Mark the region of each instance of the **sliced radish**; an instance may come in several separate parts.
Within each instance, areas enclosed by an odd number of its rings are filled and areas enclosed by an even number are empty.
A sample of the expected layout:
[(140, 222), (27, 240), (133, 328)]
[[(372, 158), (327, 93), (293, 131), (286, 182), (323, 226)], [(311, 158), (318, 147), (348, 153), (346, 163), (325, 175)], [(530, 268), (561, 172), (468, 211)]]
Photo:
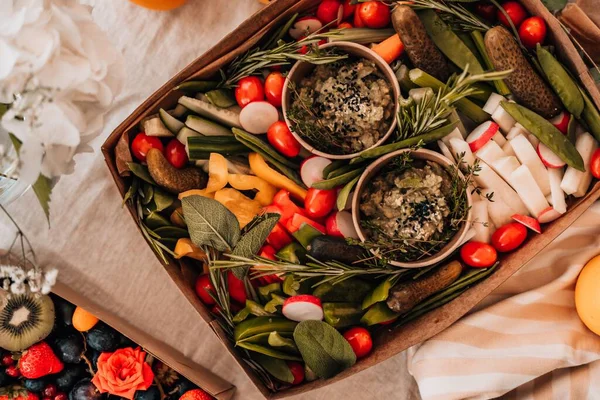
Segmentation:
[(493, 162), (497, 160), (506, 156), (499, 145), (495, 141), (491, 140), (481, 148), (475, 152), (476, 157), (483, 161), (487, 164), (491, 166)]
[(455, 161), (455, 159), (452, 153), (448, 147), (443, 141), (439, 140), (438, 139), (437, 143), (443, 155), (451, 161)]
[(552, 169), (565, 167), (566, 163), (563, 160), (545, 145), (543, 143), (539, 143), (537, 147), (537, 151), (539, 156), (541, 160), (545, 166)]
[(511, 174), (510, 181), (511, 185), (516, 191), (527, 208), (530, 214), (536, 216), (549, 206), (544, 194), (527, 166), (528, 165), (522, 165)]
[(515, 152), (517, 157), (522, 164), (527, 166), (529, 170), (535, 179), (544, 196), (550, 194), (550, 189), (548, 172), (533, 146), (525, 136), (520, 135), (510, 140), (511, 145)]
[(468, 143), (463, 139), (453, 138), (449, 140), (452, 154), (456, 156), (456, 161), (462, 157), (462, 162), (468, 165), (468, 166), (472, 166), (475, 162), (475, 158)]
[(277, 108), (268, 102), (264, 101), (251, 102), (243, 108), (240, 113), (239, 116), (240, 125), (247, 131), (254, 134), (265, 134), (271, 125), (279, 120), (279, 114)]
[(490, 242), (491, 234), (489, 226), (488, 200), (474, 202), (472, 207), (473, 229), (475, 230), (475, 234), (472, 239), (472, 240), (480, 242), (489, 243)]
[(562, 214), (555, 209), (551, 206), (549, 206), (541, 212), (538, 216), (538, 221), (541, 223), (548, 223), (553, 221), (559, 218)]
[(560, 131), (564, 134), (566, 135), (568, 132), (568, 127), (570, 120), (571, 116), (568, 112), (564, 111), (561, 112), (561, 113), (551, 119), (550, 122)]
[(521, 165), (515, 156), (507, 156), (496, 160), (490, 165), (494, 170), (497, 173), (507, 182), (510, 180), (510, 175)]
[(515, 156), (516, 158), (516, 153), (515, 153), (513, 148), (509, 141), (508, 140), (504, 146), (502, 146), (502, 149), (507, 156)]
[(528, 141), (532, 144), (534, 148), (538, 148), (537, 147), (540, 142), (538, 138), (534, 135), (533, 134), (529, 134), (527, 137)]
[(491, 117), (493, 121), (497, 123), (502, 131), (507, 133), (513, 128), (516, 123), (516, 121), (503, 107), (499, 106), (493, 113)]
[(358, 239), (358, 235), (354, 226), (351, 212), (345, 211), (338, 211), (330, 214), (325, 221), (326, 231), (328, 235), (341, 237), (345, 238), (349, 238)]
[(304, 160), (301, 164), (300, 168), (300, 172), (301, 178), (303, 182), (306, 186), (310, 188), (314, 183), (319, 182), (325, 179), (323, 172), (326, 167), (331, 164), (331, 160), (321, 157), (317, 156), (313, 156)]
[(457, 139), (464, 140), (464, 138), (459, 128), (455, 128), (454, 130), (447, 135), (441, 139), (449, 148), (450, 146), (450, 140), (455, 138)]
[(568, 167), (561, 183), (561, 189), (568, 195), (572, 195), (576, 197), (582, 197), (587, 191), (592, 179), (591, 173), (589, 170), (589, 166), (592, 155), (598, 147), (598, 144), (594, 138), (588, 133), (584, 132), (577, 137), (575, 147), (582, 157), (584, 162), (585, 172), (580, 171), (572, 167)]
[(556, 169), (549, 169), (549, 175), (551, 190), (551, 194), (549, 197), (552, 199), (548, 202), (560, 213), (565, 213), (567, 209), (567, 206), (565, 198), (565, 193), (561, 188), (561, 184), (564, 174), (563, 169), (560, 168)]
[(496, 93), (492, 93), (489, 97), (488, 99), (483, 107), (483, 111), (491, 115), (495, 112), (500, 105), (500, 102), (508, 100), (503, 96)]
[(289, 30), (289, 35), (295, 40), (297, 40), (304, 36), (305, 37), (321, 29), (323, 25), (320, 20), (315, 17), (311, 16), (307, 16), (298, 19)]
[(342, 22), (343, 14), (343, 7), (340, 1), (336, 0), (328, 0), (326, 1), (322, 1), (319, 5), (316, 12), (316, 16), (324, 26), (333, 22), (334, 27), (338, 25)]
[(516, 214), (514, 214), (511, 218), (515, 221), (520, 223), (535, 232), (541, 235), (542, 231), (540, 224), (538, 220), (532, 217), (524, 215)]
[[(487, 204), (487, 207), (489, 218), (494, 224), (496, 226), (502, 226), (510, 222), (511, 222), (511, 216), (515, 214), (515, 210), (504, 202), (499, 194), (495, 192), (490, 189), (484, 189), (481, 193), (485, 196), (491, 197), (493, 201), (490, 201), (486, 199), (484, 200)], [(490, 235), (494, 232), (495, 229), (490, 229)]]
[(506, 139), (510, 140), (514, 138), (519, 135), (522, 135), (526, 137), (529, 135), (529, 131), (520, 124), (518, 123), (507, 133)]
[(492, 138), (493, 141), (497, 143), (500, 147), (504, 146), (507, 142), (506, 138), (504, 136), (501, 132), (497, 132)]
[(480, 125), (476, 128), (467, 136), (466, 141), (469, 145), (472, 151), (474, 152), (478, 150), (491, 140), (493, 136), (497, 133), (499, 129), (499, 125), (492, 121), (487, 121)]
[(513, 214), (516, 213), (529, 215), (528, 210), (520, 197), (510, 185), (491, 169), (491, 167), (484, 163), (480, 163), (478, 173), (474, 176), (475, 180), (480, 187), (489, 189), (495, 193), (495, 199), (501, 199), (514, 210)]
[(296, 295), (286, 299), (282, 307), (282, 312), (285, 317), (290, 320), (299, 322), (309, 320), (322, 320), (324, 315), (321, 301), (318, 297), (310, 295)]

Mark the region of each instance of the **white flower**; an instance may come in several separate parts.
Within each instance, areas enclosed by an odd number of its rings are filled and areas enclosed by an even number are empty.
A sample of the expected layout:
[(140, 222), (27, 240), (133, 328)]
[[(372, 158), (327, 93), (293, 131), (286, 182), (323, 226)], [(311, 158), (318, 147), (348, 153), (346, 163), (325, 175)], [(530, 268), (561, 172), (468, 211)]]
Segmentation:
[(2, 118), (2, 127), (13, 134), (23, 143), (20, 155), (20, 179), (29, 184), (34, 183), (40, 173), (52, 179), (72, 172), (74, 167), (73, 156), (89, 148), (86, 144), (101, 132), (104, 115), (121, 89), (124, 79), (124, 67), (121, 56), (111, 44), (106, 36), (92, 20), (90, 7), (79, 4), (76, 0), (0, 0), (0, 103), (12, 103), (10, 109)]

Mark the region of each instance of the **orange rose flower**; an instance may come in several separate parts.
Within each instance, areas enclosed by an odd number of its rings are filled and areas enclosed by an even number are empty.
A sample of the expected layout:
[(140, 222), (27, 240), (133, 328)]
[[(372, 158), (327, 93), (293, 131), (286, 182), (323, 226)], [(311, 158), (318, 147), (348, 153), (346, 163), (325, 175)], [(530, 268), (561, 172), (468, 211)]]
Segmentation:
[(145, 361), (146, 354), (138, 347), (137, 349), (129, 348), (118, 349), (113, 353), (102, 353), (99, 357), (97, 363), (98, 370), (92, 381), (100, 393), (108, 393), (128, 399), (133, 400), (136, 390), (147, 390), (151, 385), (154, 378), (154, 374), (151, 368)]

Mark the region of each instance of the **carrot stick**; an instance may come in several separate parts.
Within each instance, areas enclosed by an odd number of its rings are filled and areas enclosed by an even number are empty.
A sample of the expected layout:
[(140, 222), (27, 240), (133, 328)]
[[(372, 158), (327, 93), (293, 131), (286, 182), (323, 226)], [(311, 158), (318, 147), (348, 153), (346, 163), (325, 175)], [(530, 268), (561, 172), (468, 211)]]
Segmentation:
[(391, 63), (395, 60), (401, 56), (404, 50), (404, 46), (398, 34), (396, 34), (383, 41), (380, 43), (373, 46), (372, 50), (382, 57), (387, 63)]

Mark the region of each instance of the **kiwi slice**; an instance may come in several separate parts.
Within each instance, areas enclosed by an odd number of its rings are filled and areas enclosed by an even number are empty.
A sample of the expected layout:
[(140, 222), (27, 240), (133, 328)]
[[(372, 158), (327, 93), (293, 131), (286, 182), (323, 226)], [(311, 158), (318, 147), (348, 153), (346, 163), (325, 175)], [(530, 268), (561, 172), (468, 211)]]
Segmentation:
[(21, 351), (42, 340), (48, 336), (52, 330), (54, 325), (55, 313), (54, 305), (50, 297), (46, 295), (27, 293), (29, 294), (16, 295), (12, 294), (7, 296), (4, 300), (4, 304), (0, 312), (0, 347), (10, 351)]

